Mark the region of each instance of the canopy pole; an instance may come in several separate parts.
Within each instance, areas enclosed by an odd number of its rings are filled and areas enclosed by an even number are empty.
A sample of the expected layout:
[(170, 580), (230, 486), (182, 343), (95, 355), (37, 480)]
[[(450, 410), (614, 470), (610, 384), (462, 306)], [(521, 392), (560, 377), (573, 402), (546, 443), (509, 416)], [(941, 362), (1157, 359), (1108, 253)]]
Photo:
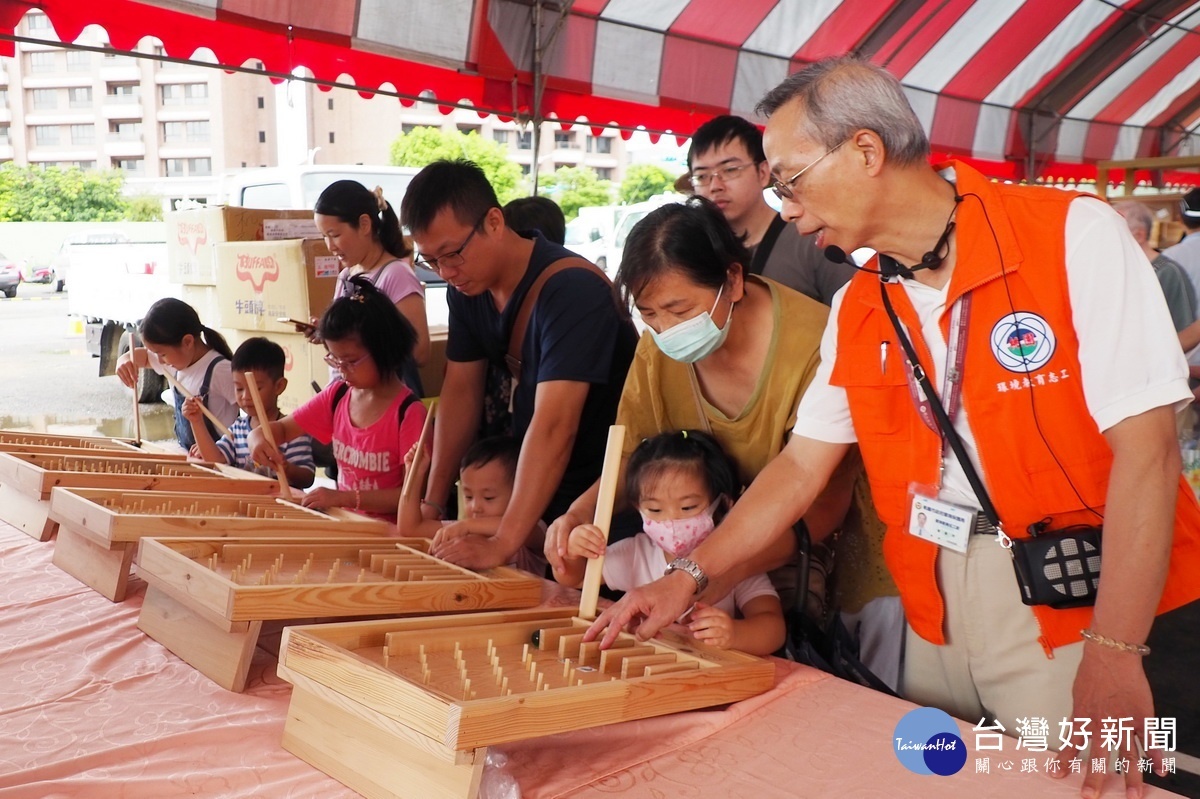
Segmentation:
[(532, 182), (532, 195), (537, 197), (539, 181), (539, 160), (542, 118), (542, 102), (543, 86), (542, 63), (543, 49), (541, 41), (542, 19), (542, 0), (535, 0), (533, 12), (533, 70), (532, 74), (533, 90), (532, 119), (532, 162), (531, 166)]

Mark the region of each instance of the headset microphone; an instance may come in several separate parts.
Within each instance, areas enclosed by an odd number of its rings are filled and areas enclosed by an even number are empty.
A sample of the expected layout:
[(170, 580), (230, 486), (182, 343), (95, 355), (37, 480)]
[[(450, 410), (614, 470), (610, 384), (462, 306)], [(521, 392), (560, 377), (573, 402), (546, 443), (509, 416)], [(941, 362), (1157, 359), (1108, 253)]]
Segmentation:
[(829, 245), (824, 250), (824, 257), (834, 263), (847, 264), (860, 271), (880, 275), (886, 278), (898, 275), (905, 277), (910, 277), (912, 272), (887, 256), (880, 255), (880, 264), (882, 268), (878, 270), (865, 267), (858, 264), (841, 248), (835, 245)]

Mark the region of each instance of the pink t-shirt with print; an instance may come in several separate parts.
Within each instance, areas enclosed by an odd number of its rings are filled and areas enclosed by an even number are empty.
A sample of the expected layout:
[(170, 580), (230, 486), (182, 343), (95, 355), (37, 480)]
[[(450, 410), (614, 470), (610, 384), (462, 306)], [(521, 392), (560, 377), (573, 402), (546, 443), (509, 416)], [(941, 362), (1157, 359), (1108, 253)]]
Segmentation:
[[(291, 416), (305, 432), (323, 443), (333, 442), (333, 454), (338, 466), (338, 490), (359, 491), (399, 488), (403, 483), (405, 454), (419, 438), (426, 416), (426, 409), (419, 399), (409, 404), (401, 421), (399, 408), (412, 393), (404, 387), (380, 418), (365, 428), (355, 427), (350, 418), (350, 396), (353, 389), (345, 392), (334, 408), (333, 399), (341, 381), (329, 383), (322, 392), (296, 410)], [(395, 513), (375, 515), (395, 520)]]

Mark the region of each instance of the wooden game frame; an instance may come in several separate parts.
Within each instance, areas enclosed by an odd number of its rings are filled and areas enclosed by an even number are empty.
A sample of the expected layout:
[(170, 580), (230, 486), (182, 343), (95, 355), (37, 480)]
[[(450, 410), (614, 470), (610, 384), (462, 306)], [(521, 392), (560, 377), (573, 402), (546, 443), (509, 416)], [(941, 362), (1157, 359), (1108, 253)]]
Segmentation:
[(776, 667), (768, 660), (704, 646), (687, 636), (668, 630), (644, 644), (624, 632), (609, 651), (580, 641), (589, 621), (575, 616), (575, 610), (535, 610), (293, 627), (284, 630), (278, 673), (294, 687), (283, 739), (284, 748), (366, 796), (393, 799), (472, 799), (476, 794), (488, 745), (738, 701), (771, 689)]
[(387, 522), (340, 509), (315, 510), (276, 497), (238, 494), (197, 494), (193, 493), (56, 487), (51, 494), (48, 518), (59, 525), (52, 563), (112, 601), (123, 601), (127, 593), (131, 566), (140, 539), (147, 536), (170, 537), (243, 537), (288, 536), (293, 537), (386, 536), (392, 528)]
[(147, 456), (166, 459), (187, 460), (187, 454), (180, 452), (170, 452), (143, 441), (140, 446), (132, 439), (36, 432), (30, 432), (0, 428), (0, 451), (38, 451), (35, 447), (41, 447), (50, 452), (58, 451), (63, 449), (84, 450), (98, 454), (112, 453)]
[(341, 618), (393, 614), (421, 614), (535, 606), (541, 601), (543, 580), (508, 566), (476, 573), (429, 556), (427, 539), (333, 538), (326, 540), (307, 538), (227, 539), (141, 539), (137, 572), (149, 583), (137, 626), (225, 689), (242, 691), (263, 623), (268, 620)]
[(278, 489), (273, 480), (229, 467), (183, 462), (173, 458), (157, 459), (152, 456), (131, 454), (20, 453), (0, 452), (0, 518), (39, 541), (47, 541), (55, 532), (58, 524), (49, 518), (49, 500), (52, 489), (57, 486), (167, 490), (209, 493), (271, 494)]

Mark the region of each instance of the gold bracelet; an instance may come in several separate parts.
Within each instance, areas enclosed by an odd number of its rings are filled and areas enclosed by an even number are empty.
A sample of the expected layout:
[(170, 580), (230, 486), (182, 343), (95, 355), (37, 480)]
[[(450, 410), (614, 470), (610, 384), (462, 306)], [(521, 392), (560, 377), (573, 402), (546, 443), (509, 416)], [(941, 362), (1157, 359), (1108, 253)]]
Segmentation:
[(1106, 637), (1095, 632), (1092, 629), (1088, 628), (1080, 631), (1083, 638), (1097, 644), (1120, 651), (1132, 653), (1142, 656), (1146, 656), (1150, 654), (1150, 648), (1143, 644), (1133, 644)]

